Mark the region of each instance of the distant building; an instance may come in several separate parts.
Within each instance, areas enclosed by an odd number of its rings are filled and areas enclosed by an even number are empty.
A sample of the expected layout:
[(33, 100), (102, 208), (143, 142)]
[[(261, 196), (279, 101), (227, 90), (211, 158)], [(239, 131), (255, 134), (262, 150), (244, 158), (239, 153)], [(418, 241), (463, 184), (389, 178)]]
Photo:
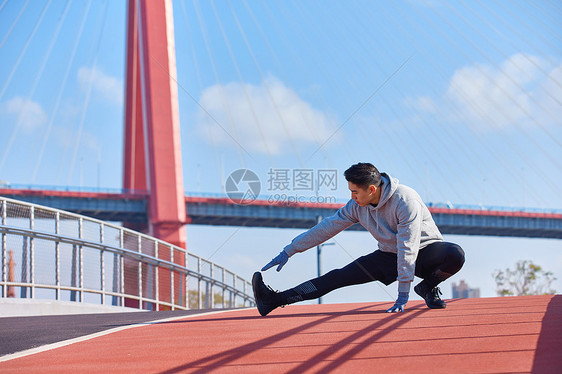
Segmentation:
[(455, 298), (479, 298), (480, 296), (480, 289), (476, 288), (471, 288), (466, 284), (464, 280), (461, 280), (458, 286), (454, 282), (452, 285), (452, 297)]

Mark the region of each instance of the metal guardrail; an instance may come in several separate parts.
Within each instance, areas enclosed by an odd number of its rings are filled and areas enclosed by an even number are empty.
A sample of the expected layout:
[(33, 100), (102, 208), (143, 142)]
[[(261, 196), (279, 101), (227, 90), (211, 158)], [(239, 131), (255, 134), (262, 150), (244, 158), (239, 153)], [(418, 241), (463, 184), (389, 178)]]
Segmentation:
[(250, 294), (251, 286), (248, 281), (220, 266), (163, 241), (113, 224), (51, 208), (0, 197), (0, 221), (2, 272), (0, 284), (1, 297), (14, 296), (24, 298), (49, 299), (131, 307), (148, 310), (161, 310), (244, 307), (253, 305), (253, 298)]

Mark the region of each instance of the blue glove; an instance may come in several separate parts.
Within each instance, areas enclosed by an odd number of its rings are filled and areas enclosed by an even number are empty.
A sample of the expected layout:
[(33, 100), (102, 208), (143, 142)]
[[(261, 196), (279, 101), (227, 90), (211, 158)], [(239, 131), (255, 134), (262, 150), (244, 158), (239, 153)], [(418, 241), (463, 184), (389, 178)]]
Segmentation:
[(276, 270), (278, 273), (287, 262), (289, 258), (289, 257), (285, 251), (281, 251), (279, 255), (274, 258), (266, 265), (261, 269), (261, 271), (265, 271), (272, 267), (276, 265), (278, 265), (278, 266)]
[(409, 292), (399, 292), (398, 298), (393, 306), (387, 310), (386, 311), (387, 313), (398, 312), (403, 312), (406, 304), (408, 302), (409, 296)]

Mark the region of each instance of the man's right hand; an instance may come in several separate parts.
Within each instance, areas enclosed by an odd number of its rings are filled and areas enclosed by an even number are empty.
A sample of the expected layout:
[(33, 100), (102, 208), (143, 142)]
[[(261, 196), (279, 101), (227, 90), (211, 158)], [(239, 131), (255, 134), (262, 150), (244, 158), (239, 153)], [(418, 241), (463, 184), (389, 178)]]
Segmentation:
[(261, 271), (265, 271), (272, 267), (276, 265), (278, 265), (277, 269), (275, 270), (279, 272), (282, 268), (287, 262), (289, 258), (288, 254), (283, 250), (282, 250), (279, 255), (274, 258), (267, 264), (261, 269)]

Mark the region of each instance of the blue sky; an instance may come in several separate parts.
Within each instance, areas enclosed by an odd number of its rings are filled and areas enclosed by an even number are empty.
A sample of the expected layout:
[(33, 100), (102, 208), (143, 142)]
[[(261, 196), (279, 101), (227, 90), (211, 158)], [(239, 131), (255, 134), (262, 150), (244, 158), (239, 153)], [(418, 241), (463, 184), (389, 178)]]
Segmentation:
[[(554, 1), (475, 2), (415, 1), (374, 2), (370, 1), (207, 1), (173, 0), (184, 184), (186, 192), (223, 193), (225, 179), (235, 169), (249, 168), (259, 176), (264, 196), (280, 192), (267, 189), (269, 170), (328, 169), (338, 171), (337, 190), (320, 190), (318, 194), (343, 200), (349, 195), (342, 173), (353, 162), (369, 161), (417, 190), (426, 202), (550, 209), (562, 209), (562, 122), (562, 5)], [(16, 184), (121, 188), (126, 1), (24, 1), (0, 0), (0, 180)], [(468, 262), (455, 280), (465, 279), (472, 287), (480, 287), (484, 296), (494, 296), (492, 270), (513, 266), (518, 259), (531, 259), (562, 278), (561, 242), (553, 240), (447, 236), (465, 247)], [(188, 230), (188, 249), (249, 277), (301, 231), (295, 230), (248, 229), (190, 226)], [(335, 239), (338, 244), (325, 248), (325, 270), (340, 266), (377, 246), (367, 233), (342, 233)], [(291, 286), (316, 274), (314, 251), (295, 257), (281, 274), (265, 275), (277, 289)], [(326, 301), (392, 300), (396, 290), (371, 284), (331, 295)], [(292, 189), (284, 193), (308, 197), (312, 194)], [(445, 296), (450, 295), (450, 284), (444, 285)], [(217, 119), (219, 126), (200, 107)], [(554, 287), (562, 291), (560, 279)]]

